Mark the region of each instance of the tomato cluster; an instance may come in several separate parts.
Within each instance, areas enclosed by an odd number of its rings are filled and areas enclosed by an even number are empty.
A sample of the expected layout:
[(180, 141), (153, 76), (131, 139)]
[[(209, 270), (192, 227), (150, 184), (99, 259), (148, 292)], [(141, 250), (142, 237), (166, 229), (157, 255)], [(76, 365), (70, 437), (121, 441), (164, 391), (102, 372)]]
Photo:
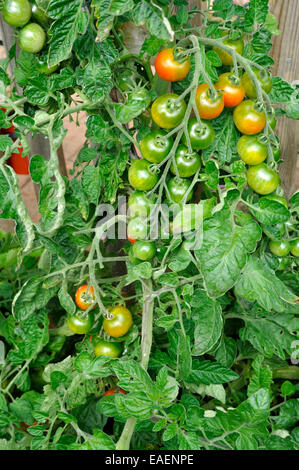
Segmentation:
[[(75, 301), (80, 310), (79, 310), (74, 314), (69, 314), (67, 317), (67, 325), (72, 332), (76, 334), (86, 334), (91, 330), (95, 322), (95, 314), (91, 311), (97, 306), (94, 288), (92, 285), (84, 284), (77, 289), (75, 295)], [(133, 323), (133, 319), (131, 313), (126, 307), (117, 305), (107, 311), (107, 316), (103, 319), (102, 328), (106, 334), (113, 338), (119, 338), (124, 336), (130, 329)], [(93, 337), (93, 334), (90, 338), (93, 344), (94, 350), (96, 356), (102, 355), (114, 358), (119, 356), (123, 349), (120, 343), (108, 341), (98, 336)]]
[[(27, 0), (5, 0), (2, 11), (2, 17), (6, 23), (14, 27), (21, 28), (18, 34), (18, 43), (21, 49), (29, 53), (39, 53), (43, 48), (46, 41), (46, 33), (41, 25), (47, 26), (49, 20), (43, 11), (38, 7), (36, 3), (31, 3)], [(30, 22), (31, 17), (34, 21)]]
[[(29, 160), (28, 156), (23, 156), (24, 148), (20, 145), (16, 151), (12, 153), (10, 157), (7, 161), (7, 164), (11, 166), (14, 170), (16, 174), (23, 175), (29, 175)], [(0, 134), (8, 134), (13, 141), (17, 141), (17, 137), (15, 133), (15, 128), (12, 122), (10, 128), (4, 128), (0, 129)], [(8, 111), (4, 108), (0, 109), (5, 112)]]

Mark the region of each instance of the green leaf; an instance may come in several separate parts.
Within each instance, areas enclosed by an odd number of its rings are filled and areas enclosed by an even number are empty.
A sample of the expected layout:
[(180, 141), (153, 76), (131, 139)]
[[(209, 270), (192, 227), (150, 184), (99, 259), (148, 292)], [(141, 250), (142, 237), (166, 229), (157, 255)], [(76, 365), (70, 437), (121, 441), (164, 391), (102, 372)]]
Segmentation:
[(216, 352), (215, 355), (215, 359), (222, 365), (229, 368), (233, 365), (237, 352), (237, 346), (236, 342), (233, 338), (227, 337), (225, 336), (222, 340), (219, 347)]
[(179, 430), (177, 423), (173, 423), (169, 424), (163, 433), (162, 437), (163, 441), (167, 441), (171, 439), (177, 435)]
[(281, 32), (278, 28), (279, 23), (278, 22), (277, 18), (272, 14), (271, 13), (267, 13), (265, 25), (264, 24), (265, 29), (273, 35), (280, 35), (281, 33)]
[(54, 20), (48, 32), (50, 38), (49, 42), (48, 65), (50, 67), (59, 63), (64, 60), (68, 59), (71, 53), (74, 42), (80, 32), (82, 15), (83, 0), (74, 0), (71, 2), (65, 2), (65, 0), (51, 0), (49, 7), (47, 11), (47, 15)]
[(291, 399), (282, 404), (280, 408), (279, 416), (273, 416), (271, 419), (274, 421), (276, 429), (288, 429), (292, 427), (298, 423), (299, 417), (299, 399)]
[(183, 432), (178, 435), (179, 450), (199, 450), (203, 447), (196, 433), (192, 432)]
[(24, 283), (22, 288), (16, 295), (13, 302), (13, 312), (17, 320), (24, 320), (32, 314), (47, 305), (48, 301), (57, 293), (58, 286), (43, 288), (42, 283), (42, 279), (37, 277), (33, 277)]
[(83, 91), (93, 103), (97, 103), (102, 100), (108, 95), (111, 90), (113, 85), (111, 69), (108, 65), (95, 63), (93, 60), (86, 65), (85, 69), (77, 68), (76, 71), (76, 81)]
[(263, 356), (257, 356), (253, 362), (252, 367), (253, 373), (248, 386), (248, 396), (253, 394), (262, 388), (266, 389), (270, 389), (272, 382), (273, 384), (272, 377), (272, 372), (270, 367), (266, 365), (262, 365), (264, 360)]
[(297, 332), (299, 328), (299, 320), (292, 315), (284, 313), (283, 314), (264, 317), (254, 317), (244, 316), (244, 321), (246, 322), (246, 326), (239, 331), (240, 338), (244, 341), (248, 341), (262, 354), (267, 357), (272, 357), (274, 354), (280, 358), (284, 359), (293, 353), (292, 344), (298, 337)]
[(287, 82), (280, 77), (275, 75), (272, 79), (273, 84), (272, 89), (269, 95), (270, 99), (275, 103), (287, 103), (289, 102), (291, 97), (294, 92), (294, 88)]
[(258, 224), (249, 217), (240, 217), (240, 220), (235, 221), (229, 209), (226, 207), (215, 214), (213, 218), (205, 221), (203, 225), (203, 242), (200, 250), (194, 251), (199, 262), (199, 266), (204, 278), (204, 282), (209, 296), (214, 297), (220, 296), (232, 288), (239, 278), (240, 274), (246, 263), (248, 258), (248, 252), (254, 252), (257, 243), (261, 236), (261, 230)]
[(237, 154), (236, 145), (239, 138), (239, 134), (234, 123), (232, 115), (230, 112), (225, 110), (220, 116), (213, 120), (213, 127), (215, 130), (215, 138), (212, 144), (206, 149), (202, 151), (202, 155), (203, 161), (208, 161), (213, 153), (219, 163), (220, 167), (226, 163), (226, 162), (230, 163)]
[(192, 309), (191, 314), (194, 325), (194, 343), (192, 351), (192, 354), (196, 356), (202, 355), (210, 351), (218, 341), (222, 333), (223, 323), (221, 305), (216, 301), (208, 297), (206, 291), (201, 289), (195, 291), (191, 303)]
[(163, 40), (170, 40), (171, 38), (170, 33), (164, 21), (162, 16), (162, 12), (159, 8), (155, 8), (150, 2), (144, 0), (140, 0), (135, 6), (132, 13), (135, 21), (137, 25), (142, 25), (146, 24), (151, 34)]
[(218, 363), (205, 360), (201, 361), (193, 360), (192, 372), (190, 374), (187, 379), (187, 382), (192, 384), (193, 383), (197, 385), (202, 384), (210, 385), (211, 384), (220, 384), (232, 381), (238, 378), (238, 374), (227, 368), (222, 366)]
[(281, 386), (281, 394), (284, 398), (285, 397), (292, 395), (296, 393), (296, 389), (294, 385), (289, 381), (284, 381)]
[(290, 217), (290, 213), (288, 209), (282, 204), (276, 201), (268, 199), (267, 197), (263, 197), (259, 199), (258, 204), (255, 204), (256, 210), (251, 210), (255, 218), (259, 220), (262, 223), (268, 225), (274, 225), (288, 221)]
[(251, 257), (248, 262), (236, 284), (235, 289), (236, 295), (240, 296), (252, 302), (256, 301), (257, 303), (267, 311), (285, 312), (287, 310), (288, 304), (291, 304), (294, 311), (299, 311), (299, 306), (295, 305), (298, 303), (298, 299), (294, 293), (265, 265), (261, 261), (254, 257)]

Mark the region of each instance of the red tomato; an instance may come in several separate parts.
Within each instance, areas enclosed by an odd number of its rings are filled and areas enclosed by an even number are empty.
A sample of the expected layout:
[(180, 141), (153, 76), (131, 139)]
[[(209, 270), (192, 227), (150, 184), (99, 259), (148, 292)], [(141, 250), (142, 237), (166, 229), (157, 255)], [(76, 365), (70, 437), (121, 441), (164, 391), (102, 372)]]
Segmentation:
[(128, 240), (132, 243), (130, 244), (134, 244), (136, 241), (136, 240), (132, 238), (128, 235)]
[(184, 60), (183, 62), (179, 62), (174, 59), (173, 52), (173, 48), (168, 48), (161, 51), (157, 56), (155, 62), (155, 68), (157, 73), (159, 77), (166, 81), (173, 82), (181, 80), (185, 78), (189, 72), (191, 64), (189, 58)]
[(28, 156), (22, 157), (23, 148), (21, 147), (18, 148), (18, 153), (12, 153), (10, 158), (8, 159), (8, 163), (14, 170), (16, 174), (23, 175), (29, 175), (29, 160)]
[(215, 88), (223, 92), (224, 106), (227, 107), (234, 107), (241, 103), (245, 96), (245, 87), (241, 84), (234, 84), (231, 73), (225, 73), (220, 75), (218, 79), (217, 83), (215, 83)]
[(113, 395), (116, 393), (128, 394), (127, 393), (127, 392), (122, 389), (118, 389), (115, 387), (110, 389), (105, 392), (104, 396), (108, 396)]
[(197, 87), (196, 96), (196, 104), (199, 114), (201, 118), (209, 120), (209, 119), (213, 119), (220, 115), (224, 108), (224, 100), (221, 92), (215, 97), (213, 97), (208, 83), (203, 83)]

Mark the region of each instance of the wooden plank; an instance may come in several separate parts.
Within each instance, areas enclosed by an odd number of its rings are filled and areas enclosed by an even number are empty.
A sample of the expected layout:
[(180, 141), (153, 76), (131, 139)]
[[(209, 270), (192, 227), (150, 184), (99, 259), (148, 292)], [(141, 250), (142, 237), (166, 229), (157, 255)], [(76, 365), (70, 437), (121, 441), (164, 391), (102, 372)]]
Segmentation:
[[(277, 18), (279, 22), (279, 28), (281, 31), (281, 35), (274, 38), (273, 43), (273, 48), (271, 54), (275, 61), (275, 65), (273, 68), (273, 74), (278, 75), (291, 83), (299, 80), (298, 55), (299, 57), (299, 4), (298, 0), (270, 0), (270, 10)], [(280, 166), (280, 173), (287, 198), (293, 193), (296, 187), (296, 169), (299, 145), (299, 122), (281, 116), (278, 120), (277, 133), (281, 141), (282, 153), (284, 161)]]

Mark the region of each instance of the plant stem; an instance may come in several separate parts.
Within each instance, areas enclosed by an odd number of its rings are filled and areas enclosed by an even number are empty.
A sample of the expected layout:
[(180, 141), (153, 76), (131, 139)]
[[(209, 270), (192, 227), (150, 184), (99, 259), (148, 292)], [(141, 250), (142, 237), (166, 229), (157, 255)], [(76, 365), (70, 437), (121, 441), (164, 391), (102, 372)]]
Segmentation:
[[(153, 311), (154, 301), (149, 297), (147, 293), (147, 289), (152, 290), (152, 284), (150, 280), (144, 280), (143, 292), (144, 300), (142, 318), (142, 326), (141, 349), (141, 358), (140, 362), (144, 369), (147, 370), (149, 359), (152, 343), (152, 333), (153, 315)], [(136, 418), (130, 417), (126, 422), (121, 435), (116, 445), (116, 450), (129, 450), (130, 446), (130, 442), (137, 422)]]

